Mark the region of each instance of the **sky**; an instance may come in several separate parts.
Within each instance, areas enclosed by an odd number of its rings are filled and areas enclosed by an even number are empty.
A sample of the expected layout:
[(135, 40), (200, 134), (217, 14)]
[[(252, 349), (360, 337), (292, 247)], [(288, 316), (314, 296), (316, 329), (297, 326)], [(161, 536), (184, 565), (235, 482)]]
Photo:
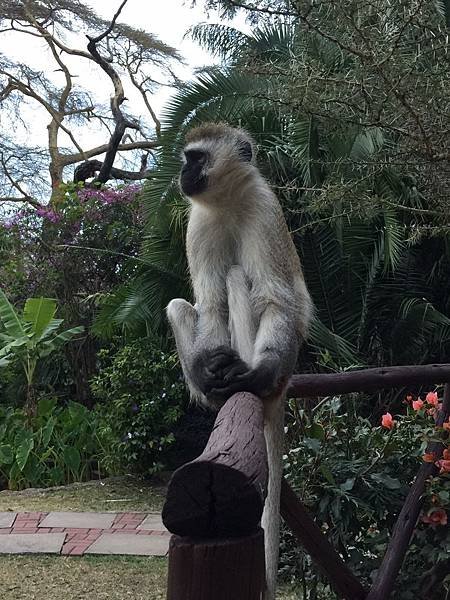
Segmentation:
[[(184, 37), (187, 31), (192, 25), (202, 22), (222, 23), (218, 14), (212, 11), (207, 15), (201, 0), (192, 8), (190, 0), (128, 0), (119, 17), (119, 21), (150, 32), (157, 36), (160, 40), (176, 48), (185, 60), (185, 66), (176, 66), (176, 73), (183, 81), (191, 78), (196, 68), (212, 63), (213, 59), (195, 43)], [(46, 75), (56, 83), (63, 84), (63, 75), (56, 70), (47, 45), (40, 40), (27, 34), (0, 34), (0, 52), (10, 58), (24, 62), (34, 68), (45, 71)], [(13, 136), (16, 141), (34, 145), (45, 143), (47, 135), (48, 114), (34, 102), (29, 102), (24, 114), (27, 128), (22, 127), (19, 121), (12, 124), (0, 121), (0, 128)], [(94, 99), (104, 104), (108, 104), (112, 89), (111, 80), (91, 61), (65, 56), (64, 60), (68, 64), (77, 84), (94, 92)], [(105, 142), (105, 134), (93, 124), (76, 133), (77, 139), (84, 149)], [(86, 0), (85, 3), (90, 6), (104, 19), (110, 20), (120, 4), (121, 0)], [(134, 114), (146, 114), (146, 110), (137, 91), (130, 85), (125, 90), (128, 106)], [(168, 88), (161, 88), (152, 98), (152, 105), (158, 115), (172, 91)], [(84, 35), (76, 34), (67, 44), (86, 50), (86, 40)], [(243, 15), (238, 15), (230, 24), (242, 30), (249, 31)], [(69, 140), (63, 132), (60, 139), (64, 144)]]

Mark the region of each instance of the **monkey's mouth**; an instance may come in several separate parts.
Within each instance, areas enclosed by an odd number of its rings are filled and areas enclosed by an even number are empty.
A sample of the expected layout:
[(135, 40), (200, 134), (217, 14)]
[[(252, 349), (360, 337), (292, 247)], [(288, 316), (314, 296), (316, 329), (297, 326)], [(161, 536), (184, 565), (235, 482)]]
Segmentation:
[(202, 193), (206, 190), (207, 186), (207, 177), (201, 173), (197, 175), (193, 175), (191, 172), (182, 170), (180, 176), (180, 187), (184, 194), (188, 196), (193, 196), (198, 195)]

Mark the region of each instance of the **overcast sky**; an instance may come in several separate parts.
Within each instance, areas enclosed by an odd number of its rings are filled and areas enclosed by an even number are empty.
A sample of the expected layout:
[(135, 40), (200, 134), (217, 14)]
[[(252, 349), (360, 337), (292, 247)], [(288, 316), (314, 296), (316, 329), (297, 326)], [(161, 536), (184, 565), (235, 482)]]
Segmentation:
[[(191, 41), (184, 38), (185, 33), (192, 25), (206, 21), (217, 23), (220, 19), (217, 13), (212, 12), (207, 16), (201, 0), (193, 9), (190, 5), (190, 0), (128, 0), (120, 16), (119, 21), (150, 32), (179, 51), (185, 60), (186, 66), (177, 68), (177, 75), (185, 80), (191, 78), (194, 68), (212, 63), (212, 58)], [(37, 69), (46, 71), (46, 75), (59, 84), (63, 86), (63, 74), (57, 71), (49, 50), (46, 44), (35, 37), (13, 33), (0, 35), (0, 51), (7, 56)], [(77, 84), (88, 89), (100, 103), (107, 104), (112, 91), (111, 81), (93, 62), (74, 57), (63, 56), (69, 66)], [(12, 125), (15, 140), (30, 144), (45, 144), (47, 134), (48, 114), (34, 102), (30, 102), (25, 114), (28, 130), (21, 127), (19, 122)], [(87, 0), (86, 4), (91, 6), (101, 17), (110, 20), (120, 4), (120, 0)], [(93, 124), (76, 135), (84, 148), (104, 142), (105, 138)], [(128, 106), (135, 114), (144, 114), (146, 109), (141, 103), (139, 94), (130, 86), (124, 90), (128, 100)], [(158, 115), (171, 91), (163, 87), (152, 99), (152, 103)], [(85, 49), (87, 40), (81, 35), (68, 40), (70, 45)], [(235, 27), (249, 31), (242, 15), (238, 15), (231, 24)], [(3, 121), (0, 126), (4, 130), (11, 132), (11, 126)], [(60, 139), (65, 143), (64, 136), (63, 132)]]

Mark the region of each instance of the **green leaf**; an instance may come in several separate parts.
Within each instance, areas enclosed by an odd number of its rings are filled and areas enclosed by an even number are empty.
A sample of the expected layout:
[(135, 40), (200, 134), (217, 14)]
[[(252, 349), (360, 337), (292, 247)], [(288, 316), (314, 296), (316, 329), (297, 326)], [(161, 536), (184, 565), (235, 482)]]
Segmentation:
[(397, 479), (395, 479), (384, 473), (375, 473), (370, 476), (372, 480), (378, 483), (391, 490), (400, 489), (402, 486), (401, 482)]
[(44, 417), (52, 413), (56, 406), (57, 402), (55, 398), (43, 398), (38, 402), (37, 413), (38, 417)]
[(26, 332), (13, 306), (11, 305), (3, 291), (0, 288), (0, 319), (8, 335), (14, 338), (22, 338), (26, 336)]
[(30, 338), (26, 337), (22, 337), (15, 340), (7, 344), (7, 345), (0, 349), (0, 357), (9, 355), (14, 354), (14, 350), (15, 348), (19, 348), (23, 346), (26, 346)]
[(25, 437), (23, 437), (22, 441), (18, 447), (16, 451), (16, 462), (19, 470), (22, 472), (26, 464), (29, 456), (34, 446), (34, 440), (31, 432), (26, 432), (29, 434)]
[(41, 297), (39, 298), (31, 298), (27, 299), (25, 305), (23, 313), (23, 319), (32, 325), (32, 331), (35, 336), (39, 338), (51, 322), (56, 312), (57, 306), (55, 300), (48, 298)]
[(336, 484), (335, 480), (332, 473), (328, 467), (324, 464), (321, 464), (319, 468), (320, 471), (324, 477), (331, 485), (335, 486)]
[(59, 334), (53, 338), (47, 343), (51, 344), (54, 348), (58, 348), (62, 346), (66, 343), (70, 341), (77, 335), (81, 334), (84, 330), (84, 326), (79, 326), (67, 330)]
[(11, 464), (14, 460), (14, 454), (12, 449), (10, 445), (1, 445), (0, 448), (0, 464), (7, 464), (5, 465)]
[(75, 473), (78, 471), (81, 461), (80, 453), (77, 448), (70, 446), (64, 448), (63, 454), (63, 458), (66, 465), (71, 471)]
[(325, 439), (325, 432), (323, 428), (320, 424), (316, 423), (313, 423), (310, 427), (306, 428), (307, 437), (316, 439), (322, 441)]
[(304, 443), (306, 447), (316, 453), (320, 450), (321, 446), (321, 442), (317, 439), (311, 438), (306, 437), (305, 439), (304, 437)]
[(45, 449), (47, 447), (53, 432), (56, 423), (56, 419), (52, 417), (50, 417), (47, 421), (45, 425), (42, 430), (42, 444)]
[(350, 491), (353, 489), (355, 482), (355, 478), (350, 478), (340, 485), (340, 489), (343, 491)]

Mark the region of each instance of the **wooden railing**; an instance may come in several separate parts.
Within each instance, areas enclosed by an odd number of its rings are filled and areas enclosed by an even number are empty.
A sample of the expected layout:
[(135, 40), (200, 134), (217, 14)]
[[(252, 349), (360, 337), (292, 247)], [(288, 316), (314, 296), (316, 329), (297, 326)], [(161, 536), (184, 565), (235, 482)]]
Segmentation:
[[(164, 524), (173, 534), (170, 545), (167, 600), (261, 600), (264, 588), (264, 543), (260, 522), (267, 490), (267, 462), (263, 428), (263, 408), (260, 400), (249, 393), (239, 393), (230, 398), (218, 414), (212, 434), (202, 455), (176, 470), (169, 484), (163, 515)], [(386, 552), (371, 589), (367, 590), (345, 564), (287, 482), (283, 479), (281, 497), (281, 514), (286, 523), (341, 597), (350, 600), (387, 600), (392, 592), (422, 506), (422, 498), (426, 480), (437, 471), (434, 463), (423, 463), (411, 487), (392, 533)], [(450, 364), (407, 366), (371, 369), (333, 374), (293, 375), (288, 388), (288, 397), (316, 397), (404, 386), (411, 388), (415, 386), (446, 383), (442, 408), (438, 416), (438, 425), (449, 419), (450, 409)], [(435, 442), (427, 449), (439, 458), (442, 453), (442, 444)]]

